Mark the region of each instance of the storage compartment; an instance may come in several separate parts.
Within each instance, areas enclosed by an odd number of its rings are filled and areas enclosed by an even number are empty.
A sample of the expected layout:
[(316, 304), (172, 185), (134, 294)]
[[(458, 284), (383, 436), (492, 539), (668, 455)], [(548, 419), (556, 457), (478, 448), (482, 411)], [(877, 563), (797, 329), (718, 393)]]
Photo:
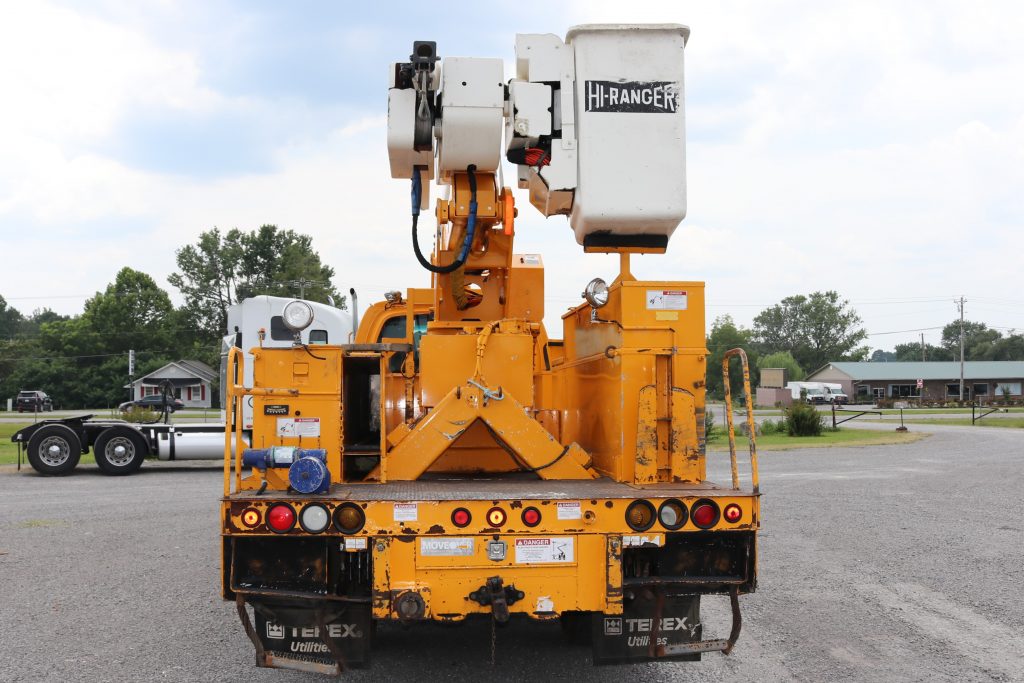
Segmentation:
[(381, 355), (346, 355), (343, 361), (343, 446), (345, 457), (344, 467), (346, 480), (358, 479), (379, 463), (381, 432)]

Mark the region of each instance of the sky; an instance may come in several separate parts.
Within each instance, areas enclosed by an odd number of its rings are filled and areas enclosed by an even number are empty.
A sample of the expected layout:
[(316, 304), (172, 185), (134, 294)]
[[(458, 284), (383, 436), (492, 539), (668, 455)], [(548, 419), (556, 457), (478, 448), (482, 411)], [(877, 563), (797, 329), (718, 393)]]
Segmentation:
[[(436, 40), (441, 56), (501, 57), (513, 75), (515, 33), (556, 33), (583, 23), (682, 23), (692, 30), (685, 53), (688, 214), (662, 256), (633, 257), (637, 278), (706, 281), (708, 324), (723, 314), (748, 327), (756, 313), (790, 295), (835, 288), (861, 314), (873, 349), (919, 340), (939, 344), (941, 327), (957, 316), (954, 298), (966, 297), (966, 317), (1006, 331), (1024, 328), (1024, 4), (1013, 2), (644, 2), (389, 3), (196, 1), (0, 2), (0, 289), (0, 295), (24, 313), (43, 307), (73, 315), (125, 265), (150, 273), (180, 303), (166, 279), (175, 269), (175, 251), (211, 228), (253, 230), (265, 222), (309, 234), (342, 291), (355, 286), (364, 306), (391, 289), (428, 285), (409, 244), (408, 183), (390, 178), (386, 147), (387, 66), (408, 57), (413, 40)], [(542, 218), (518, 189), (517, 252), (542, 254), (546, 267), (546, 325), (560, 337), (560, 313), (578, 302), (585, 283), (597, 275), (611, 282), (618, 270), (613, 256), (582, 254), (564, 217)]]

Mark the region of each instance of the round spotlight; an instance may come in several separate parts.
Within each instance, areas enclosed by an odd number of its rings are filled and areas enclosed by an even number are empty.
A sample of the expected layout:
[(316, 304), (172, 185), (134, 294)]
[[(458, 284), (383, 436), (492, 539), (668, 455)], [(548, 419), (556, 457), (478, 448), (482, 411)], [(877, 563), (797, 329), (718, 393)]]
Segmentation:
[(726, 521), (733, 524), (737, 523), (742, 519), (743, 513), (741, 507), (734, 503), (726, 506), (723, 512), (723, 516)]
[(472, 520), (472, 516), (468, 509), (464, 508), (457, 508), (452, 512), (451, 519), (453, 524), (459, 528), (463, 528), (469, 525)]
[(669, 530), (676, 530), (682, 527), (686, 523), (688, 515), (686, 507), (681, 501), (675, 499), (665, 500), (660, 507), (658, 513), (658, 517), (663, 527)]
[(645, 531), (651, 527), (655, 520), (655, 510), (653, 505), (649, 502), (645, 500), (636, 500), (630, 504), (627, 508), (625, 516), (625, 520), (628, 526), (635, 531)]
[(494, 507), (487, 512), (486, 518), (489, 526), (495, 528), (503, 526), (507, 520), (507, 513), (502, 508)]
[(267, 524), (270, 529), (277, 533), (286, 533), (290, 531), (294, 528), (296, 521), (296, 517), (294, 509), (290, 505), (284, 504), (275, 504), (269, 508), (267, 515)]
[(303, 530), (309, 533), (320, 533), (327, 529), (330, 523), (330, 515), (328, 511), (323, 505), (316, 504), (307, 505), (300, 511), (299, 520), (300, 524)]
[(248, 528), (252, 529), (259, 525), (261, 519), (259, 511), (254, 508), (247, 508), (242, 512), (241, 517), (242, 524)]
[(609, 293), (607, 284), (602, 278), (596, 278), (588, 283), (583, 293), (584, 297), (591, 306), (595, 308), (600, 308), (604, 306), (608, 303)]
[(696, 526), (702, 529), (708, 529), (714, 526), (719, 520), (720, 514), (718, 505), (714, 501), (707, 499), (702, 499), (693, 504), (691, 515), (691, 519)]
[(541, 522), (541, 512), (535, 507), (528, 507), (523, 510), (521, 518), (523, 523), (528, 527), (535, 527)]
[(312, 308), (307, 302), (299, 300), (293, 300), (284, 306), (282, 314), (282, 320), (285, 326), (294, 332), (303, 330), (311, 325), (313, 321), (314, 313)]
[(334, 522), (337, 529), (343, 533), (348, 534), (352, 534), (361, 530), (365, 524), (365, 515), (362, 509), (357, 505), (353, 503), (344, 503), (335, 510), (334, 517)]

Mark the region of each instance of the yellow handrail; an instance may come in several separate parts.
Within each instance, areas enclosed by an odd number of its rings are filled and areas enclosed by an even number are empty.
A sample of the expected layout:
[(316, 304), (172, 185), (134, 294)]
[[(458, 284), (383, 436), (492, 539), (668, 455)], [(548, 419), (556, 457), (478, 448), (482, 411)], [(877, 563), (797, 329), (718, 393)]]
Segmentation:
[(730, 359), (734, 356), (740, 356), (747, 414), (748, 435), (750, 454), (752, 488), (754, 493), (759, 493), (759, 485), (757, 461), (755, 427), (753, 404), (750, 387), (750, 378), (748, 358), (744, 350), (740, 348), (727, 350), (723, 357), (722, 367), (725, 403), (729, 442), (733, 489), (739, 491), (739, 481), (731, 396), (730, 365)]
[(230, 483), (231, 475), (232, 441), (232, 424), (238, 425), (241, 419), (239, 414), (236, 395), (238, 387), (235, 382), (237, 364), (239, 373), (241, 369), (241, 351), (236, 346), (228, 350), (224, 380), (225, 384), (225, 436), (224, 459), (224, 496), (230, 495), (231, 491)]

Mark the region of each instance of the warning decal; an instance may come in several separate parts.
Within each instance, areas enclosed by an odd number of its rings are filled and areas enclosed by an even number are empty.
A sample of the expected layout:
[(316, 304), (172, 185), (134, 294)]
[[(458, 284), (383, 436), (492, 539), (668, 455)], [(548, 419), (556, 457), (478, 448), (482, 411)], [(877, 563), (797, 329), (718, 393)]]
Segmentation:
[(574, 562), (574, 537), (551, 537), (549, 538), (516, 538), (515, 543), (515, 563), (520, 564), (547, 563), (569, 563)]
[(687, 310), (687, 292), (683, 290), (647, 290), (646, 297), (646, 306), (648, 310)]
[(393, 507), (393, 517), (394, 521), (399, 522), (418, 521), (418, 503), (395, 503)]
[(557, 519), (562, 520), (578, 520), (582, 518), (580, 501), (570, 501), (568, 502), (557, 502)]
[(277, 435), (280, 437), (320, 437), (320, 418), (316, 417), (308, 418), (277, 418)]

